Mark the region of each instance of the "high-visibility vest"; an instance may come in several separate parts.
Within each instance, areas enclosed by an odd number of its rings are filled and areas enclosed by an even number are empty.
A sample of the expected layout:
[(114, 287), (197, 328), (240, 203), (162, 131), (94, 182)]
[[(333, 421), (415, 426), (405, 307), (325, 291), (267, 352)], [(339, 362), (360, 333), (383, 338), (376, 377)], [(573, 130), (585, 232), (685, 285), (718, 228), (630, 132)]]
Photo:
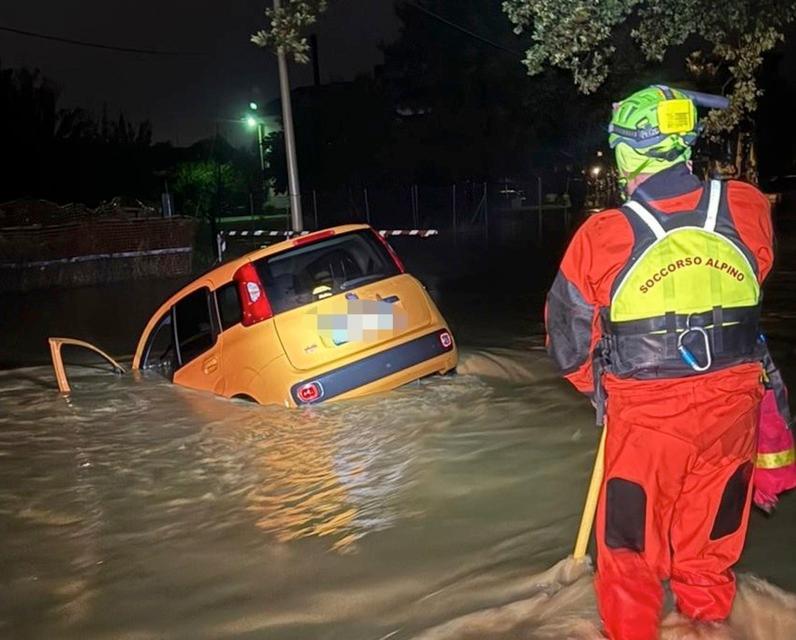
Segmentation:
[(610, 306), (602, 310), (603, 341), (600, 346), (607, 370), (621, 377), (648, 378), (684, 377), (760, 359), (759, 329), (760, 289), (756, 259), (736, 230), (726, 200), (726, 191), (720, 181), (711, 181), (705, 188), (699, 204), (693, 211), (668, 214), (638, 200), (630, 200), (621, 209), (634, 231), (634, 244), (630, 259), (615, 280)]

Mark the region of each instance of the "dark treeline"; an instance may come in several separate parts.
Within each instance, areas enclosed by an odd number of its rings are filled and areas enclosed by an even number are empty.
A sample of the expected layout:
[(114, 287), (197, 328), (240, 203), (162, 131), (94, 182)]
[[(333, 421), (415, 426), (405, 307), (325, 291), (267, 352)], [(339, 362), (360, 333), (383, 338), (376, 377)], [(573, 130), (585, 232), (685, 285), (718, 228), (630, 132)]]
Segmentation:
[(26, 69), (1, 69), (0, 74), (0, 137), (7, 163), (6, 175), (0, 186), (0, 198), (32, 196), (62, 200), (77, 200), (91, 203), (123, 193), (142, 193), (150, 190), (156, 169), (151, 142), (151, 125), (147, 122), (132, 124), (121, 114), (112, 120), (105, 111), (98, 117), (83, 109), (58, 107), (59, 89), (51, 80), (43, 77), (39, 72)]
[(180, 212), (202, 215), (212, 208), (229, 208), (230, 192), (246, 193), (257, 180), (254, 159), (249, 152), (235, 149), (220, 137), (200, 141), (187, 148), (175, 148), (169, 143), (152, 144), (152, 128), (149, 122), (132, 123), (121, 113), (112, 118), (105, 109), (98, 115), (81, 108), (59, 108), (59, 87), (37, 71), (24, 69), (0, 69), (0, 136), (7, 169), (0, 186), (0, 201), (21, 198), (42, 198), (60, 202), (80, 202), (92, 206), (118, 196), (156, 203), (164, 191), (174, 192)]
[[(673, 50), (661, 64), (652, 65), (641, 58), (628, 29), (618, 34), (613, 43), (616, 49), (611, 75), (600, 89), (591, 95), (578, 94), (569, 75), (555, 70), (530, 78), (521, 60), (529, 42), (515, 35), (499, 4), (488, 0), (427, 0), (422, 6), (483, 38), (467, 34), (409, 3), (395, 3), (402, 28), (396, 41), (382, 46), (386, 62), (372, 74), (352, 81), (294, 90), (298, 153), (303, 184), (323, 189), (342, 184), (407, 183), (448, 183), (460, 180), (498, 180), (561, 172), (580, 173), (599, 148), (607, 152), (607, 126), (612, 103), (647, 84), (664, 83), (711, 92), (721, 92), (724, 76), (697, 75), (686, 63), (689, 46)], [(775, 121), (787, 121), (793, 102), (778, 67), (782, 56), (773, 52), (767, 58), (759, 78), (765, 91), (755, 122), (745, 122), (742, 129), (754, 133), (762, 176), (786, 170), (793, 164), (794, 130), (770, 125)], [(719, 144), (701, 141), (697, 156), (735, 160), (735, 133)], [(271, 161), (279, 188), (285, 185), (284, 154), (280, 133), (272, 135)], [(278, 114), (277, 101), (270, 108)], [(322, 65), (323, 42), (319, 45)]]
[[(529, 79), (521, 62), (526, 42), (516, 37), (498, 3), (481, 0), (437, 0), (423, 4), (440, 16), (454, 16), (457, 24), (484, 37), (477, 39), (405, 3), (395, 4), (402, 27), (397, 41), (382, 46), (385, 60), (372, 74), (352, 81), (295, 90), (293, 102), (301, 176), (305, 184), (324, 189), (343, 183), (364, 184), (448, 183), (461, 180), (495, 180), (568, 166), (575, 172), (604, 141), (604, 123), (610, 112), (612, 82), (596, 94), (586, 97), (578, 95), (569, 76), (554, 71)], [(282, 134), (271, 135), (273, 165), (278, 186), (285, 185)], [(269, 108), (278, 113), (277, 101)]]
[[(578, 95), (568, 74), (552, 71), (530, 79), (521, 60), (528, 43), (515, 35), (499, 4), (488, 0), (429, 0), (423, 5), (437, 15), (453, 17), (458, 25), (480, 36), (476, 38), (407, 3), (395, 3), (401, 29), (396, 41), (382, 45), (385, 64), (352, 81), (297, 88), (292, 92), (301, 178), (303, 189), (332, 189), (350, 185), (447, 184), (464, 180), (495, 181), (539, 175), (579, 175), (598, 149), (607, 150), (605, 129), (613, 100), (653, 81), (694, 86), (681, 57), (675, 56), (653, 70), (637, 57), (625, 33), (616, 38), (617, 62), (606, 84), (591, 96)], [(251, 192), (257, 204), (262, 184), (256, 147), (237, 150), (220, 137), (203, 140), (185, 149), (166, 143), (153, 144), (150, 123), (132, 123), (121, 114), (91, 113), (83, 109), (58, 107), (59, 87), (33, 70), (0, 69), (0, 137), (8, 169), (0, 185), (0, 201), (25, 196), (94, 204), (119, 195), (155, 201), (166, 188), (175, 194), (178, 212), (201, 214), (249, 209)], [(762, 71), (765, 90), (759, 115), (760, 166), (764, 173), (787, 170), (792, 159), (794, 129), (771, 125), (786, 120), (794, 97), (778, 82), (777, 57), (772, 55)], [(279, 192), (286, 187), (284, 148), (281, 132), (268, 135), (269, 176)], [(280, 102), (274, 100), (266, 109), (278, 115)], [(320, 42), (321, 67), (325, 50)]]

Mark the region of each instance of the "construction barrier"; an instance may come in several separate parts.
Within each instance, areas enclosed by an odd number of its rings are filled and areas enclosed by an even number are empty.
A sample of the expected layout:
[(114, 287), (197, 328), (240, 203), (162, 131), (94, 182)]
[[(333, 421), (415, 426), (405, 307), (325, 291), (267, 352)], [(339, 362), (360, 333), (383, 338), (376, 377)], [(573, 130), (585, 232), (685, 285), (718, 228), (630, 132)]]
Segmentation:
[[(258, 229), (256, 230), (231, 230), (218, 232), (217, 239), (217, 253), (219, 261), (223, 260), (223, 256), (226, 249), (226, 245), (225, 238), (239, 238), (243, 239), (256, 238), (288, 238), (307, 235), (316, 231), (304, 231), (298, 232), (290, 230), (270, 230)], [(438, 229), (389, 229), (387, 230), (376, 230), (382, 237), (392, 237), (403, 236), (421, 238), (426, 238), (439, 235)]]
[(193, 266), (193, 246), (197, 225), (194, 218), (178, 218), (144, 217), (114, 218), (98, 216), (69, 216), (58, 207), (64, 218), (63, 222), (51, 223), (55, 216), (40, 216), (31, 220), (20, 220), (24, 225), (0, 227), (0, 292), (18, 292), (57, 287), (83, 286), (155, 277), (175, 277), (191, 274)]

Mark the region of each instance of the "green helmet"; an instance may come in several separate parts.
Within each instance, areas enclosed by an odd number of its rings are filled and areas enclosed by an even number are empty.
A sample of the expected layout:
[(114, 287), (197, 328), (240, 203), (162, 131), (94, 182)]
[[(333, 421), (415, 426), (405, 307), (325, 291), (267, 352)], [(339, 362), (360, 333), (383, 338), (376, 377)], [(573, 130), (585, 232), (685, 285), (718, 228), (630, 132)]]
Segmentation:
[(617, 165), (625, 180), (629, 180), (641, 173), (657, 173), (678, 163), (689, 161), (691, 154), (691, 148), (698, 135), (696, 107), (689, 93), (661, 85), (653, 85), (635, 93), (614, 105), (609, 131), (609, 145), (615, 150)]

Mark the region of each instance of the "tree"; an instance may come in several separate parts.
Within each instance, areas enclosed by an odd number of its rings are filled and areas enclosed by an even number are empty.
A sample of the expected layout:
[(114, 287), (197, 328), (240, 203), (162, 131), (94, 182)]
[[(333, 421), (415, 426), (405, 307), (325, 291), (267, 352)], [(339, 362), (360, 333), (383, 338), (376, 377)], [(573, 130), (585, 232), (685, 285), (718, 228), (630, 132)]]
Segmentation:
[(415, 2), (396, 2), (396, 13), (402, 24), (398, 40), (384, 47), (385, 63), (381, 75), (399, 112), (387, 158), (397, 170), (414, 171), (416, 179), (451, 181), (471, 178), (493, 180), (506, 177), (555, 172), (557, 164), (561, 175), (567, 165), (576, 167), (606, 139), (605, 124), (610, 116), (610, 85), (631, 75), (638, 77), (639, 67), (630, 55), (622, 61), (624, 68), (597, 93), (586, 96), (579, 94), (564, 71), (549, 68), (535, 78), (528, 78), (520, 62), (524, 48), (532, 43), (528, 37), (517, 37), (499, 4), (489, 0), (424, 0), (422, 7)]
[(616, 61), (615, 36), (623, 29), (630, 29), (633, 41), (648, 60), (661, 62), (667, 53), (684, 47), (691, 52), (686, 56), (692, 70), (700, 74), (707, 69), (712, 82), (729, 91), (731, 107), (724, 111), (714, 111), (708, 117), (708, 127), (713, 133), (731, 130), (756, 109), (758, 97), (762, 94), (755, 77), (765, 54), (783, 39), (785, 27), (796, 18), (796, 4), (791, 0), (725, 0), (721, 4), (711, 0), (613, 0), (604, 2), (591, 0), (504, 0), (503, 8), (515, 26), (515, 33), (530, 33), (533, 43), (527, 50), (524, 62), (530, 74), (534, 76), (550, 65), (570, 72), (579, 90), (584, 93), (594, 92), (606, 79)]
[(79, 108), (59, 108), (60, 89), (56, 83), (45, 77), (37, 70), (0, 68), (0, 137), (9, 169), (0, 185), (0, 200), (22, 197), (42, 197), (60, 200), (95, 203), (118, 195), (142, 197), (158, 194), (158, 184), (151, 172), (151, 125), (147, 122), (133, 124), (120, 114), (116, 121), (110, 122), (104, 110), (100, 121), (89, 112)]
[(286, 54), (292, 57), (296, 62), (305, 63), (309, 60), (308, 54), (309, 46), (306, 38), (302, 32), (307, 27), (315, 23), (318, 15), (326, 9), (328, 0), (286, 0), (285, 4), (277, 8), (266, 8), (265, 13), (269, 23), (267, 30), (260, 30), (251, 36), (251, 41), (258, 46), (270, 48), (283, 48)]
[(179, 201), (181, 211), (186, 214), (208, 219), (229, 209), (230, 204), (239, 201), (245, 201), (248, 191), (248, 186), (243, 172), (230, 162), (190, 161), (177, 165), (173, 181), (173, 190)]
[[(534, 91), (542, 83), (526, 80), (518, 62), (517, 39), (497, 4), (488, 0), (427, 0), (421, 10), (409, 3), (396, 3), (396, 12), (402, 26), (397, 41), (383, 47), (385, 60), (383, 76), (396, 107), (396, 119), (387, 159), (397, 172), (411, 175), (412, 180), (450, 181), (468, 178), (496, 178), (525, 164), (530, 150), (539, 147), (540, 139), (535, 134), (544, 128), (538, 117), (540, 101), (535, 98)], [(454, 19), (457, 29), (443, 20)]]

